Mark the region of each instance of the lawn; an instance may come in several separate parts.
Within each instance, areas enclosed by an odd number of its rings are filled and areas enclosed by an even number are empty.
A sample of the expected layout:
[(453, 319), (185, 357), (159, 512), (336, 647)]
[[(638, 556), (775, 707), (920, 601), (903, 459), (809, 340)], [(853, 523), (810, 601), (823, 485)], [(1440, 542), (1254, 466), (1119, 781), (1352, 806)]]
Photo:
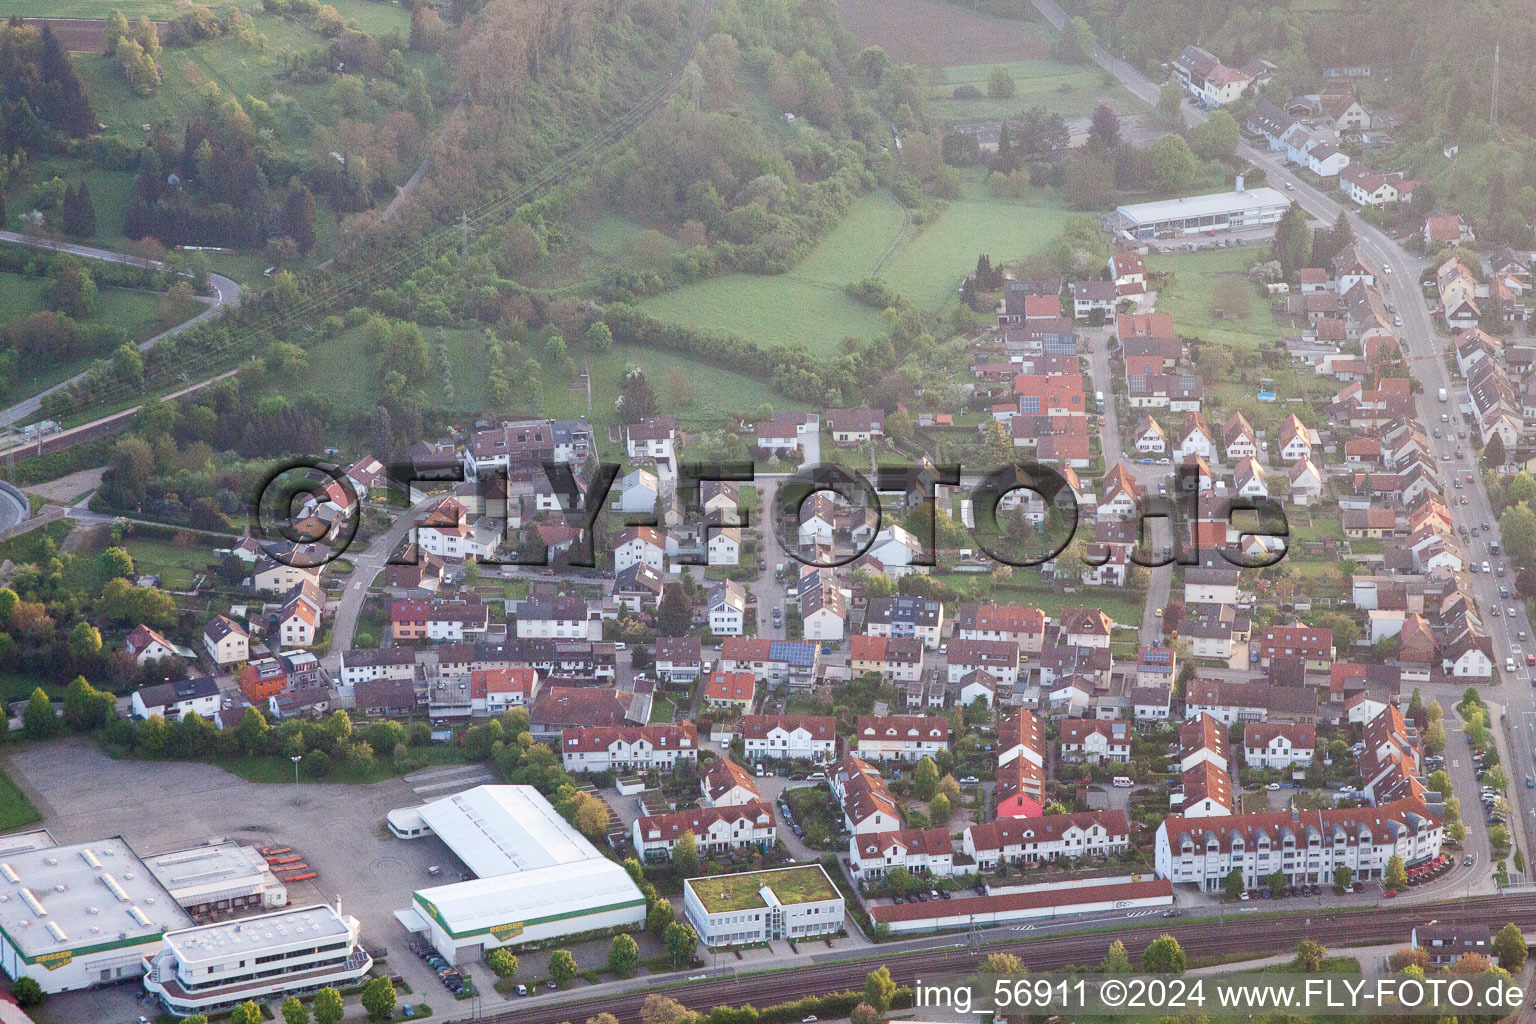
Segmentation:
[(1151, 254), (1146, 259), (1148, 273), (1168, 273), (1175, 275), (1159, 291), (1156, 304), (1157, 311), (1172, 315), (1176, 326), (1182, 335), (1235, 346), (1251, 351), (1285, 336), (1286, 332), (1273, 319), (1267, 301), (1254, 292), (1246, 315), (1237, 319), (1215, 319), (1210, 312), (1216, 284), (1221, 274), (1244, 274), (1253, 263), (1268, 258), (1267, 247), (1247, 247), (1176, 254)]
[(766, 883), (780, 903), (787, 905), (834, 899), (838, 894), (821, 868), (815, 864), (772, 871), (722, 875), (690, 880), (690, 885), (709, 913), (718, 913), (750, 909), (767, 906), (759, 891)]
[(791, 273), (770, 277), (736, 274), (701, 282), (645, 300), (640, 307), (658, 318), (698, 328), (733, 332), (767, 344), (803, 344), (814, 353), (835, 353), (843, 337), (873, 338), (885, 332), (878, 314), (845, 296), (843, 286), (878, 269), (877, 276), (927, 313), (937, 313), (956, 296), (958, 285), (984, 251), (996, 262), (1016, 259), (1044, 247), (1058, 235), (1067, 215), (1050, 193), (1042, 190), (1034, 200), (1001, 200), (990, 195), (979, 169), (970, 174), (962, 198), (951, 200), (929, 224), (905, 227), (901, 210), (882, 193), (863, 197), (840, 224)]
[[(1068, 119), (1089, 117), (1100, 102), (1105, 102), (1119, 114), (1137, 113), (1144, 109), (1123, 87), (1104, 88), (1104, 74), (1095, 67), (1061, 63), (1051, 60), (1022, 60), (999, 65), (985, 64), (943, 68), (942, 79), (927, 88), (928, 111), (936, 118), (951, 124), (981, 121), (995, 121), (1015, 117), (1023, 110), (1039, 107)], [(1015, 95), (1005, 99), (993, 99), (986, 96), (987, 79), (993, 67), (1006, 66), (1015, 83)], [(954, 88), (969, 84), (982, 91), (982, 99), (953, 99)]]
[(999, 199), (991, 195), (983, 182), (983, 172), (979, 170), (970, 173), (962, 198), (951, 200), (936, 221), (925, 225), (915, 234), (909, 234), (881, 270), (880, 278), (928, 313), (934, 313), (956, 298), (961, 280), (974, 269), (980, 253), (989, 253), (994, 265), (1017, 259), (1047, 246), (1060, 232), (1068, 214), (1049, 191), (1040, 191), (1030, 200)]
[(7, 832), (41, 820), (41, 815), (30, 802), (23, 791), (7, 776), (0, 774), (0, 832)]
[(123, 546), (131, 557), (138, 572), (160, 575), (163, 590), (187, 590), (191, 588), (194, 577), (207, 572), (215, 559), (212, 549), (202, 545), (204, 539), (200, 539), (198, 547), (179, 547), (167, 541), (130, 538), (124, 540)]
[(773, 276), (732, 274), (689, 285), (643, 301), (640, 308), (661, 319), (701, 329), (725, 331), (773, 345), (803, 345), (813, 353), (835, 354), (843, 337), (874, 338), (884, 330), (878, 314), (844, 294), (843, 286), (871, 274), (890, 246), (901, 234), (905, 218), (900, 206), (886, 194), (876, 192), (857, 201), (842, 222), (819, 243), (812, 253), (789, 273)]

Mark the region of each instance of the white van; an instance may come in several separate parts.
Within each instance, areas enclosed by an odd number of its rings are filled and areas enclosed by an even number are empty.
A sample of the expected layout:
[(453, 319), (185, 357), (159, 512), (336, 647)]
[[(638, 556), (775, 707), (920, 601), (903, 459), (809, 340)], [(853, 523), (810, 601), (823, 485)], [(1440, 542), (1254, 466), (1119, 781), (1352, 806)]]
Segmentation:
[(1133, 784), (1132, 780), (1128, 777), (1122, 776), (1117, 776), (1113, 778), (1113, 786), (1117, 788), (1131, 788)]
[(1506, 672), (1513, 673), (1515, 670), (1515, 665), (1513, 659), (1510, 657), (1506, 657), (1504, 667)]

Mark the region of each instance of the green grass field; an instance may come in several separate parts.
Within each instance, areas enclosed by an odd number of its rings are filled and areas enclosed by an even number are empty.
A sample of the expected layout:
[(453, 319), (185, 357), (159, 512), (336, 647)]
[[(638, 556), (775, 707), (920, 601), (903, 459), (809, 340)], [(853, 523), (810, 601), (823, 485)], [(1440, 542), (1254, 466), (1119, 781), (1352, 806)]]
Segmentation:
[(904, 228), (901, 210), (883, 193), (862, 197), (839, 226), (824, 239), (808, 257), (787, 274), (770, 277), (736, 274), (701, 282), (645, 300), (640, 306), (656, 317), (696, 328), (729, 331), (769, 344), (804, 344), (813, 352), (835, 352), (842, 337), (872, 338), (884, 332), (878, 314), (846, 297), (842, 286), (869, 273), (889, 253), (876, 275), (927, 313), (937, 313), (955, 298), (959, 283), (983, 251), (991, 254), (994, 263), (1016, 259), (1045, 246), (1059, 233), (1067, 214), (1046, 191), (1036, 200), (997, 199), (988, 192), (980, 170), (969, 175), (963, 197), (951, 201), (929, 224)]
[(210, 546), (202, 546), (202, 542), (214, 543), (212, 538), (200, 538), (199, 546), (182, 548), (166, 541), (128, 537), (122, 545), (133, 559), (137, 572), (160, 575), (162, 589), (175, 590), (191, 589), (193, 577), (207, 572), (216, 559)]
[[(1108, 103), (1118, 114), (1137, 112), (1141, 107), (1123, 87), (1104, 88), (1104, 74), (1096, 68), (1062, 63), (1050, 60), (1026, 60), (1004, 64), (1015, 81), (1015, 95), (1006, 99), (986, 98), (987, 79), (995, 65), (970, 65), (944, 68), (942, 83), (934, 83), (925, 88), (929, 114), (948, 123), (1001, 120), (1006, 117), (1015, 117), (1023, 110), (1038, 107), (1070, 119), (1090, 116), (1100, 102)], [(971, 84), (984, 93), (981, 99), (953, 99), (955, 87)]]
[(1238, 320), (1214, 319), (1209, 309), (1221, 274), (1242, 274), (1255, 262), (1268, 257), (1267, 247), (1249, 246), (1241, 248), (1177, 254), (1152, 254), (1147, 257), (1148, 272), (1174, 273), (1172, 281), (1158, 292), (1157, 312), (1170, 313), (1181, 334), (1236, 346), (1251, 351), (1284, 336), (1286, 332), (1276, 324), (1266, 301), (1254, 293), (1246, 316)]
[(655, 317), (700, 329), (719, 330), (739, 334), (770, 345), (803, 345), (813, 353), (836, 353), (842, 337), (873, 338), (884, 330), (878, 314), (844, 294), (844, 285), (868, 275), (901, 232), (905, 215), (887, 194), (871, 194), (858, 200), (840, 224), (791, 272), (774, 276), (733, 274), (693, 284), (643, 301), (640, 307)]
[(996, 199), (986, 190), (980, 170), (972, 172), (961, 198), (951, 201), (938, 219), (905, 238), (880, 273), (881, 279), (930, 314), (956, 299), (959, 283), (975, 267), (979, 254), (989, 252), (993, 264), (1017, 259), (1044, 247), (1058, 235), (1068, 214), (1049, 192), (1040, 192), (1031, 200)]

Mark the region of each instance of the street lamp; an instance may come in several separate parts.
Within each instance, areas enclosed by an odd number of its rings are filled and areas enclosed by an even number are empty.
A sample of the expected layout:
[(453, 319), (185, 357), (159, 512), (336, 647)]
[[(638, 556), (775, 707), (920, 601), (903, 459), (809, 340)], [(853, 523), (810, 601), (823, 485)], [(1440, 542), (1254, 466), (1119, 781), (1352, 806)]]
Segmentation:
[(299, 763), (304, 755), (300, 755), (292, 755), (289, 759), (293, 762), (295, 775), (295, 783), (297, 784), (299, 780), (298, 775), (299, 767)]

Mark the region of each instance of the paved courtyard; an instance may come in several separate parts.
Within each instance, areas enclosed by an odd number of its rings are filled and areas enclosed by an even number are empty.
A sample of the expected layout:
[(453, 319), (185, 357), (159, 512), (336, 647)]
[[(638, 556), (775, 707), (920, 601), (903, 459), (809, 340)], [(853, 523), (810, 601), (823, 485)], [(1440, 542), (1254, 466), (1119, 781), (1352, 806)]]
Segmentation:
[[(342, 901), (342, 911), (360, 918), (367, 946), (388, 948), (388, 973), (401, 974), (416, 992), (401, 1002), (424, 999), (438, 1015), (469, 1016), (471, 1005), (458, 1006), (423, 963), (407, 949), (408, 937), (392, 913), (408, 905), (414, 889), (454, 879), (463, 867), (436, 837), (401, 842), (385, 830), (385, 815), (393, 808), (413, 805), (492, 780), (479, 765), (437, 768), (371, 785), (249, 783), (213, 765), (182, 762), (113, 761), (89, 740), (71, 739), (16, 751), (8, 760), (6, 769), (43, 815), (43, 826), (62, 844), (121, 834), (141, 857), (187, 848), (217, 837), (257, 846), (290, 845), (319, 877), (288, 886), (290, 904)], [(51, 998), (37, 1015), (42, 1024), (134, 1021), (139, 1014), (154, 1017), (151, 1006), (138, 1000), (138, 985), (120, 985)], [(591, 942), (572, 949), (582, 968), (597, 968), (606, 960), (607, 942)], [(490, 972), (482, 964), (464, 965), (488, 994), (483, 1009), (500, 1003)], [(543, 977), (548, 953), (523, 955), (519, 978)], [(443, 869), (439, 879), (427, 875), (434, 864)], [(657, 952), (642, 939), (643, 956)]]

